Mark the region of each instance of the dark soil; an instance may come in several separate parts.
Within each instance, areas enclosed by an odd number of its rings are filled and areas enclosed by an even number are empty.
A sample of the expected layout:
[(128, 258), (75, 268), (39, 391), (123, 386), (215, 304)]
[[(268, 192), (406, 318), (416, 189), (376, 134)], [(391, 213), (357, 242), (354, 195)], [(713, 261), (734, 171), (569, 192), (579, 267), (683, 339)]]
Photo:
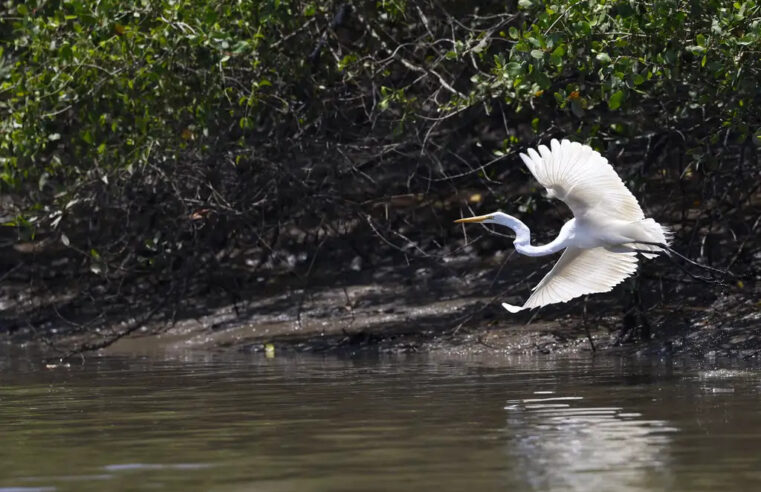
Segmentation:
[(42, 340), (52, 356), (69, 355), (84, 348), (124, 353), (175, 352), (191, 349), (206, 350), (264, 351), (289, 352), (343, 352), (370, 351), (395, 352), (440, 351), (463, 353), (551, 353), (593, 350), (585, 329), (586, 323), (596, 351), (639, 351), (664, 355), (686, 353), (698, 356), (724, 355), (749, 357), (761, 353), (761, 335), (757, 329), (761, 313), (739, 287), (719, 294), (699, 283), (682, 279), (680, 285), (657, 292), (644, 292), (640, 285), (653, 286), (651, 275), (673, 268), (666, 258), (645, 263), (638, 277), (618, 287), (612, 292), (516, 315), (507, 313), (500, 305), (503, 300), (519, 303), (553, 262), (526, 258), (506, 253), (481, 262), (463, 255), (430, 267), (386, 267), (340, 275), (318, 270), (306, 280), (283, 274), (256, 278), (233, 295), (225, 288), (188, 301), (172, 320), (160, 315), (141, 322), (132, 309), (111, 320), (101, 320), (98, 326), (85, 332), (73, 329), (74, 320), (62, 319), (48, 323), (44, 338), (32, 325), (4, 333), (5, 340), (16, 343)]

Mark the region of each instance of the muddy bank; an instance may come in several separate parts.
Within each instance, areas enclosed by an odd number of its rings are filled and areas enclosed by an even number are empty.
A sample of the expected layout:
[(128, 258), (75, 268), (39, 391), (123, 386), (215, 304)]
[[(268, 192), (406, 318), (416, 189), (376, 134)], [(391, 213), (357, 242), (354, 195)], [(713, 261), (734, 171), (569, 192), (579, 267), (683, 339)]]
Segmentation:
[[(239, 305), (237, 311), (231, 306), (199, 318), (183, 320), (157, 333), (149, 325), (139, 332), (118, 341), (105, 350), (111, 353), (159, 351), (163, 353), (190, 349), (262, 352), (274, 349), (275, 353), (300, 352), (445, 352), (465, 354), (551, 354), (581, 352), (596, 352), (637, 352), (663, 356), (683, 354), (700, 357), (728, 356), (751, 357), (761, 353), (761, 339), (758, 328), (760, 314), (744, 310), (744, 302), (736, 298), (726, 298), (716, 302), (716, 308), (686, 308), (678, 313), (664, 313), (663, 308), (650, 312), (650, 339), (642, 339), (639, 326), (625, 326), (625, 318), (619, 315), (595, 316), (592, 311), (605, 311), (616, 306), (617, 299), (606, 299), (588, 304), (587, 328), (592, 339), (590, 344), (582, 314), (569, 312), (581, 307), (581, 303), (550, 313), (517, 317), (506, 314), (493, 297), (472, 295), (429, 302), (408, 295), (382, 303), (372, 302), (373, 298), (385, 294), (380, 286), (355, 286), (349, 289), (326, 289), (316, 294), (310, 307), (303, 308), (300, 321), (281, 314), (247, 314)], [(712, 312), (723, 312), (719, 320)]]
[[(435, 268), (383, 269), (342, 279), (318, 275), (306, 284), (282, 278), (258, 279), (259, 285), (238, 291), (234, 302), (227, 293), (212, 293), (204, 299), (189, 300), (197, 309), (177, 313), (174, 320), (158, 318), (147, 321), (100, 351), (115, 353), (162, 353), (188, 350), (264, 352), (267, 345), (276, 352), (341, 352), (374, 351), (388, 352), (519, 353), (570, 353), (599, 351), (643, 352), (660, 355), (687, 354), (698, 356), (753, 356), (761, 351), (761, 336), (758, 330), (760, 314), (749, 298), (740, 291), (700, 298), (701, 286), (685, 284), (677, 297), (671, 288), (666, 294), (636, 292), (638, 280), (620, 286), (611, 293), (587, 298), (585, 323), (583, 299), (529, 313), (509, 314), (500, 305), (501, 301), (519, 302), (539, 275), (524, 267), (532, 263), (518, 258), (507, 273), (503, 267), (505, 258), (498, 255), (486, 262), (466, 259), (450, 262), (445, 270)], [(59, 331), (46, 345), (61, 354), (87, 344), (95, 348), (115, 326), (105, 325), (94, 333), (68, 333), (62, 322)], [(34, 332), (20, 330), (4, 337), (17, 342), (34, 338)], [(125, 318), (117, 325), (128, 326), (136, 320)], [(647, 276), (652, 269), (646, 267), (641, 275)], [(516, 287), (516, 276), (522, 279)]]
[[(501, 302), (521, 303), (550, 265), (505, 251), (480, 259), (465, 253), (425, 265), (420, 262), (404, 266), (391, 263), (370, 269), (337, 272), (317, 267), (311, 276), (298, 278), (285, 272), (256, 277), (235, 289), (214, 289), (186, 300), (173, 310), (151, 312), (134, 305), (114, 309), (110, 317), (97, 316), (80, 309), (78, 319), (61, 315), (41, 324), (15, 322), (15, 329), (1, 332), (7, 343), (41, 343), (52, 356), (71, 354), (81, 349), (117, 352), (168, 352), (188, 349), (261, 352), (270, 344), (277, 353), (290, 352), (380, 351), (389, 352), (442, 351), (465, 353), (549, 353), (587, 351), (632, 351), (666, 354), (752, 356), (761, 351), (760, 314), (752, 289), (735, 287), (711, 289), (689, 279), (669, 277), (670, 262), (663, 258), (643, 264), (639, 275), (610, 292), (526, 313), (509, 314), (500, 306)], [(33, 302), (6, 285), (3, 306), (7, 313)]]

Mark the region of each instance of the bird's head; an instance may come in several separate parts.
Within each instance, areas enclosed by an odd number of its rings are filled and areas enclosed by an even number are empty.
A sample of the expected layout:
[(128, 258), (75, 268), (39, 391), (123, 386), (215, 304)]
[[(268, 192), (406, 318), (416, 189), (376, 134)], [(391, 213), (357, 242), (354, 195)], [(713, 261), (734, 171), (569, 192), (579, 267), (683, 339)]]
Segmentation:
[(495, 224), (511, 228), (516, 232), (517, 237), (527, 238), (529, 233), (529, 229), (523, 222), (516, 218), (503, 212), (498, 211), (489, 214), (478, 216), (463, 218), (454, 221), (457, 223), (472, 223)]

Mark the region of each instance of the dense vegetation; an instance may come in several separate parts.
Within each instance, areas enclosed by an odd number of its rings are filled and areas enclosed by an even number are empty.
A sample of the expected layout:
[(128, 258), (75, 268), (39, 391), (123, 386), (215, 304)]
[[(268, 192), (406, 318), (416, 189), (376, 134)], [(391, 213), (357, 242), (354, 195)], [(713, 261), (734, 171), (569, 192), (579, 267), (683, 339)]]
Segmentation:
[[(288, 0), (201, 2), (197, 0), (87, 1), (5, 1), (0, 8), (0, 219), (4, 222), (1, 265), (6, 297), (25, 284), (27, 293), (5, 316), (8, 329), (60, 319), (96, 320), (79, 328), (99, 327), (110, 314), (132, 311), (171, 316), (186, 301), (220, 287), (235, 293), (262, 272), (306, 273), (359, 259), (367, 266), (422, 261), (432, 264), (462, 245), (462, 237), (449, 220), (472, 210), (506, 209), (533, 212), (531, 224), (551, 234), (564, 215), (532, 189), (520, 189), (529, 180), (515, 153), (552, 137), (568, 137), (589, 143), (608, 156), (650, 212), (676, 229), (677, 247), (694, 258), (741, 271), (740, 284), (752, 291), (759, 267), (761, 104), (761, 6), (752, 1), (619, 0), (483, 2), (388, 0), (355, 4)], [(478, 246), (486, 252), (502, 243), (483, 241)]]

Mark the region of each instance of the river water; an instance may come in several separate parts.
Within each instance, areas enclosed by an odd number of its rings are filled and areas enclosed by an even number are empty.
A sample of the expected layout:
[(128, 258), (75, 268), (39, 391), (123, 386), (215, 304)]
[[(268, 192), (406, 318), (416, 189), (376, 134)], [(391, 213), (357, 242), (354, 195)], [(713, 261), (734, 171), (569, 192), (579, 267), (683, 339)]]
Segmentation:
[(290, 356), (186, 354), (172, 357), (93, 357), (69, 366), (48, 367), (34, 358), (6, 353), (0, 361), (0, 491), (170, 490), (263, 491), (453, 490), (622, 491), (661, 490), (706, 491), (757, 490), (761, 481), (761, 370), (758, 363), (670, 360), (604, 356), (595, 358), (403, 356)]

